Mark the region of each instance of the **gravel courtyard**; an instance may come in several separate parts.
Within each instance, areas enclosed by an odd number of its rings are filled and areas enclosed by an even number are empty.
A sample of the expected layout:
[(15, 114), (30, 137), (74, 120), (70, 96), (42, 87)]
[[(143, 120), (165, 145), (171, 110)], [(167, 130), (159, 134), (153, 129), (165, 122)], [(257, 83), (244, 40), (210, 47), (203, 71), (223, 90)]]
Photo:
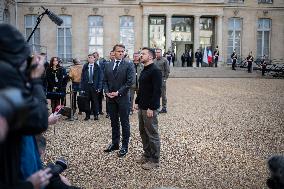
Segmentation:
[(106, 188), (153, 189), (165, 187), (189, 189), (194, 188), (238, 188), (244, 188), (255, 189), (266, 188), (265, 182), (268, 176), (268, 172), (266, 164), (267, 158), (274, 154), (284, 154), (284, 81), (280, 79), (257, 79), (253, 78), (235, 79), (215, 79), (209, 78), (179, 79), (169, 78), (168, 83), (168, 114), (159, 114), (159, 126), (161, 137), (161, 168), (151, 171), (145, 171), (134, 161), (142, 152), (142, 146), (139, 135), (137, 113), (130, 117), (131, 129), (131, 139), (129, 152), (125, 158), (118, 158), (115, 153), (107, 154), (102, 151), (111, 142), (111, 133), (110, 120), (101, 115), (99, 121), (90, 120), (86, 122), (83, 121), (84, 115), (79, 116), (79, 120), (71, 122), (63, 120), (55, 124), (56, 134), (54, 134), (54, 126), (51, 126), (45, 135), (47, 139), (47, 150), (44, 160), (47, 162), (63, 156), (69, 161), (69, 167), (64, 173), (74, 185), (89, 189)]

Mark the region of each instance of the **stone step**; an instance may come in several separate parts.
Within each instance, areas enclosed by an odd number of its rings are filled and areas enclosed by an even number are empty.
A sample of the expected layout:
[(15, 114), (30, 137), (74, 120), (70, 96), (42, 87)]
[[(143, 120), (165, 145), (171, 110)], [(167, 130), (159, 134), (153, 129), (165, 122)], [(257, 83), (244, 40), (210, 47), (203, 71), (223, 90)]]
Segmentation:
[(231, 70), (231, 67), (216, 67), (218, 68), (212, 67), (171, 67), (170, 76), (168, 77), (175, 78), (256, 78), (261, 77), (261, 72), (259, 71), (253, 70), (252, 73), (248, 73), (246, 69), (242, 68), (235, 68), (238, 70)]

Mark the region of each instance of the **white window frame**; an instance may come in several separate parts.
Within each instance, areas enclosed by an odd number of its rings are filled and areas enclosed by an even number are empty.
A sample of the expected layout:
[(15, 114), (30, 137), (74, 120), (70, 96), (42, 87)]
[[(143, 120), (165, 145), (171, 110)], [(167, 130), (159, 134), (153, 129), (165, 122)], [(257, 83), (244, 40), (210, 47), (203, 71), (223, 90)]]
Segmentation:
[[(70, 59), (71, 59), (73, 54), (72, 51), (72, 37), (73, 39), (72, 35), (72, 16), (70, 15), (60, 15), (59, 17), (63, 20), (63, 24), (61, 26), (57, 26), (57, 37), (56, 35), (57, 42), (57, 53), (58, 57), (59, 57), (66, 60), (67, 58), (67, 54), (70, 54), (70, 53), (67, 53), (67, 48), (66, 44), (67, 40), (66, 39), (67, 37), (66, 33), (66, 29), (69, 28), (71, 33), (71, 57)], [(59, 29), (64, 29), (63, 40), (64, 38), (63, 52), (63, 56), (65, 57), (60, 57), (59, 54)], [(71, 25), (69, 26), (68, 27), (65, 23), (65, 21), (67, 17), (71, 18)]]
[(258, 0), (258, 3), (261, 4), (272, 4), (273, 2), (273, 0)]
[[(27, 29), (33, 30), (36, 24), (37, 18), (38, 16), (37, 15), (29, 14), (30, 15), (26, 15), (25, 14), (24, 19), (25, 35), (27, 40), (29, 36), (26, 35), (28, 35), (27, 33)], [(36, 44), (35, 41), (35, 32), (32, 36), (29, 43), (31, 46), (33, 52), (38, 52), (39, 54), (40, 48), (40, 25), (38, 25), (37, 29), (35, 29), (39, 31), (39, 44)], [(28, 17), (31, 17), (32, 19), (32, 25), (28, 26), (26, 25), (26, 21)]]
[[(268, 18), (259, 18), (257, 22), (258, 24), (260, 19), (263, 23), (262, 24), (264, 27), (264, 22), (265, 20), (269, 20), (269, 29), (267, 29), (263, 27), (261, 28), (257, 27), (257, 33), (260, 32), (262, 33), (261, 49), (261, 58), (264, 54), (264, 32), (268, 31), (269, 33), (269, 42), (268, 46), (269, 44), (268, 49), (269, 53), (265, 55), (269, 57), (270, 57), (271, 51), (270, 49), (271, 45), (271, 32), (272, 24), (272, 20)], [(257, 47), (258, 49), (258, 45), (257, 43)], [(257, 56), (259, 57), (258, 53)]]
[[(125, 16), (120, 16), (119, 19), (119, 23), (120, 23), (119, 27), (120, 31), (120, 37), (119, 41), (124, 45), (125, 45), (126, 51), (128, 51), (129, 58), (130, 57), (132, 57), (134, 52), (135, 46), (135, 17), (133, 16), (123, 15)], [(131, 30), (132, 28), (133, 32), (133, 44), (129, 44), (124, 42), (123, 40), (122, 42), (122, 29), (126, 29)], [(132, 27), (128, 26), (121, 26), (121, 19), (124, 17), (131, 17), (133, 21), (133, 25)]]
[[(236, 49), (236, 31), (239, 31), (240, 33), (240, 45), (239, 50), (240, 54), (237, 56), (240, 57), (242, 57), (242, 36), (243, 26), (243, 22), (242, 18), (236, 17), (232, 17), (228, 19), (228, 22), (230, 22), (230, 20), (233, 20), (233, 30), (230, 28), (228, 28), (228, 32), (231, 31), (233, 32), (233, 49)], [(240, 28), (236, 28), (236, 23), (238, 19), (240, 22)], [(227, 60), (229, 60), (231, 56), (227, 52)], [(227, 51), (229, 46), (228, 44), (228, 40), (227, 42)], [(240, 60), (242, 59), (238, 58), (238, 61), (242, 61)], [(231, 63), (231, 61), (227, 62), (230, 63)], [(229, 41), (229, 37), (228, 35), (228, 39)]]
[[(100, 47), (102, 50), (102, 52), (98, 52), (101, 55), (99, 56), (103, 56), (104, 54), (104, 34), (103, 36), (104, 32), (104, 17), (100, 15), (92, 15), (88, 17), (88, 42), (90, 38), (90, 37), (94, 37), (98, 34), (91, 35), (90, 33), (90, 29), (92, 28), (97, 29), (102, 29), (103, 33), (102, 31), (102, 37), (101, 35), (103, 42), (102, 46), (101, 44), (93, 44), (91, 45), (89, 41), (88, 45), (89, 53), (95, 53), (93, 52), (91, 52), (91, 47), (95, 47), (95, 52), (96, 51), (97, 51), (97, 48), (96, 47)], [(90, 26), (89, 23), (89, 19), (93, 18), (97, 18), (95, 17), (103, 19), (102, 20), (102, 24), (103, 22), (102, 26)]]

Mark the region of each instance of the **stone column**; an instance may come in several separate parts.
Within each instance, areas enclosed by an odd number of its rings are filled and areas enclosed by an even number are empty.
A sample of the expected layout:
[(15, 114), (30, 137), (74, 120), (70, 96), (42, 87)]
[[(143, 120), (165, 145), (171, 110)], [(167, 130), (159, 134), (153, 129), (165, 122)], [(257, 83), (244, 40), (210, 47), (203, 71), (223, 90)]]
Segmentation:
[(170, 49), (171, 49), (172, 46), (171, 41), (171, 31), (172, 23), (171, 19), (172, 15), (170, 14), (165, 15), (167, 16), (166, 19), (166, 50), (165, 48), (166, 52)]
[(200, 15), (194, 15), (194, 54), (200, 46)]
[(149, 25), (148, 27), (149, 14), (145, 14), (144, 12), (143, 17), (143, 47), (148, 47), (149, 43), (148, 45), (149, 38), (148, 40), (148, 29)]
[(223, 23), (223, 15), (218, 15), (217, 20), (217, 43), (219, 51), (219, 60), (222, 60), (219, 62), (224, 62), (223, 57), (223, 42), (222, 38), (223, 32), (222, 33), (223, 25), (222, 27)]

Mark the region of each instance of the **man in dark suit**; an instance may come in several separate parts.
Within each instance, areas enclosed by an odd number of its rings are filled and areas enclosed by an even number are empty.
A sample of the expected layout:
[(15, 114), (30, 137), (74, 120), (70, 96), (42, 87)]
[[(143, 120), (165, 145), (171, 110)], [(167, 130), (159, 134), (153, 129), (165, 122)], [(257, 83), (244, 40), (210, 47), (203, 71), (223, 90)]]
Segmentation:
[[(98, 52), (94, 52), (93, 55), (94, 55), (96, 64), (98, 65), (101, 70), (102, 76), (103, 79), (104, 68), (105, 69), (106, 60), (104, 58), (100, 58), (99, 55), (99, 53)], [(100, 91), (98, 94), (98, 104), (99, 114), (103, 115), (104, 114), (102, 110), (102, 101), (104, 97), (103, 92), (103, 91), (101, 88)]]
[(235, 68), (237, 60), (237, 55), (235, 51), (235, 48), (232, 54), (231, 53), (232, 65), (232, 70), (237, 70)]
[[(122, 128), (122, 145), (120, 150), (118, 153), (118, 157), (122, 157), (126, 155), (128, 151), (128, 146), (130, 134), (129, 113), (130, 103), (129, 88), (133, 85), (134, 81), (134, 69), (133, 65), (123, 59), (124, 56), (125, 46), (121, 44), (118, 44), (113, 47), (115, 58), (116, 59), (106, 64), (104, 74), (103, 87), (104, 85), (104, 91), (109, 99), (108, 103), (111, 122), (112, 132), (112, 143), (103, 151), (110, 152), (119, 149), (120, 137), (120, 124)], [(121, 121), (119, 125), (119, 120)]]
[(213, 54), (214, 62), (216, 68), (218, 63), (219, 57), (219, 53), (218, 46), (216, 46), (216, 48)]
[(199, 64), (202, 68), (202, 54), (198, 48), (196, 54), (195, 52), (196, 63), (196, 67), (199, 67)]
[(93, 54), (89, 54), (88, 57), (88, 63), (84, 64), (82, 71), (82, 73), (80, 87), (87, 97), (89, 104), (91, 101), (91, 108), (87, 106), (86, 116), (84, 120), (89, 120), (90, 118), (91, 111), (93, 112), (94, 116), (94, 120), (98, 120), (98, 112), (99, 114), (98, 107), (98, 93), (101, 91), (102, 87), (102, 75), (101, 70), (97, 64), (95, 63), (95, 59)]
[(192, 60), (193, 56), (192, 58), (193, 54), (191, 49), (187, 52), (186, 57), (187, 67), (192, 67)]

